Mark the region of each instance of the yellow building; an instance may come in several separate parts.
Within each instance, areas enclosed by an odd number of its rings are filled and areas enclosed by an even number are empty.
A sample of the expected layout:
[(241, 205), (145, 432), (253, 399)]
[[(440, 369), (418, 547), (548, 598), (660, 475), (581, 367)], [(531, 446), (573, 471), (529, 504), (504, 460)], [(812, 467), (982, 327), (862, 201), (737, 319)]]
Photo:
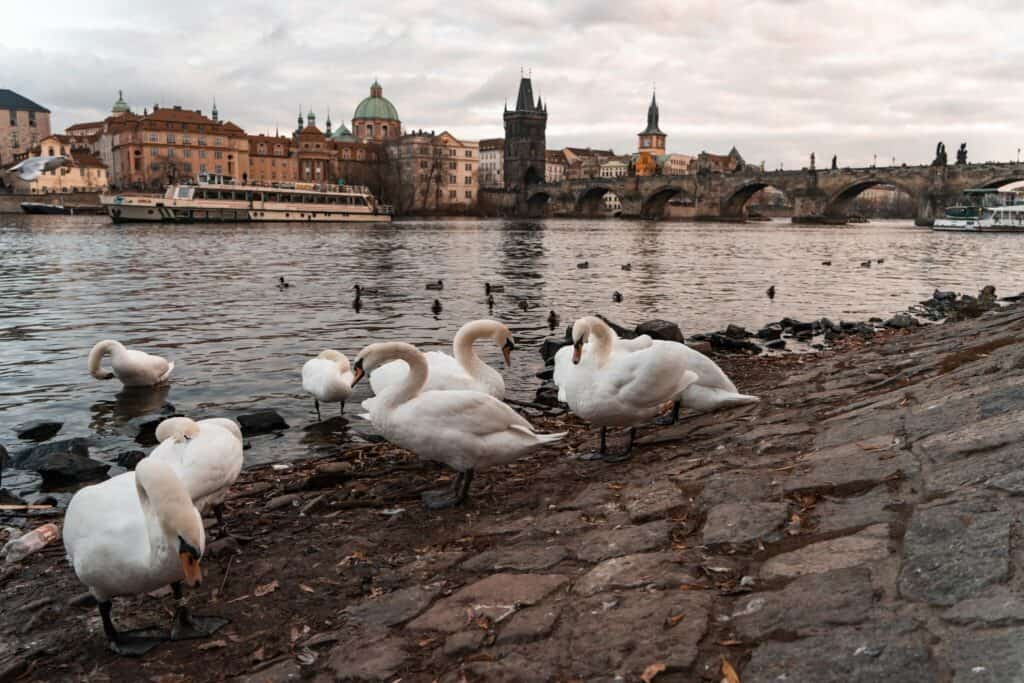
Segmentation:
[(0, 89), (0, 166), (5, 168), (11, 165), (16, 155), (24, 155), (42, 139), (50, 135), (50, 114), (49, 110), (11, 90)]

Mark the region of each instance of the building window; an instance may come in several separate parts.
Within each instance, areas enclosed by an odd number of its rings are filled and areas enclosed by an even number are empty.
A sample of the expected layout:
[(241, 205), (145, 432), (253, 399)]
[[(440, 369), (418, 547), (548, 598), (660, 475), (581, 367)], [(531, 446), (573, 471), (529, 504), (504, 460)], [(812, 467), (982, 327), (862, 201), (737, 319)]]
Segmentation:
[(206, 164), (200, 164), (200, 173), (205, 173), (207, 172), (207, 168)]
[(223, 157), (223, 152), (217, 149), (214, 153), (214, 158), (217, 159), (222, 159)]
[(185, 149), (183, 152), (183, 156), (186, 158), (190, 158), (192, 150), (190, 149)]
[(450, 191), (449, 192), (449, 199), (453, 200), (457, 199), (457, 191), (453, 190), (452, 190)]
[(346, 148), (342, 150), (342, 158), (345, 160), (349, 160), (351, 157), (351, 151), (347, 148)]
[(466, 192), (465, 190), (465, 195), (466, 199), (472, 199), (473, 194), (472, 191), (468, 190)]
[(34, 111), (29, 111), (29, 126), (31, 127), (35, 127), (36, 125), (36, 112)]
[(207, 156), (207, 151), (202, 149), (200, 150), (199, 151), (199, 158), (206, 158)]
[(190, 136), (183, 136), (183, 139), (182, 144), (188, 145), (192, 144)]
[(454, 170), (458, 167), (457, 166), (456, 162), (450, 162), (449, 164), (449, 168), (450, 170)]
[(472, 171), (472, 164), (470, 163), (466, 163), (465, 166), (465, 170), (468, 171)]
[(451, 157), (455, 157), (457, 153), (458, 152), (454, 149), (450, 149), (452, 150), (449, 150), (449, 156)]
[(422, 170), (428, 168), (428, 162), (425, 160), (421, 160), (419, 166)]
[(158, 136), (156, 133), (150, 133), (149, 136), (149, 141), (152, 142), (157, 142), (159, 141)]
[(191, 163), (186, 163), (183, 164), (184, 170), (187, 174), (191, 174), (192, 172), (192, 167)]
[(220, 146), (224, 144), (223, 142), (223, 138), (219, 137), (215, 137), (215, 145)]
[(387, 137), (388, 133), (388, 126), (383, 124), (382, 129), (382, 135), (383, 137)]
[(198, 137), (197, 142), (199, 146), (205, 146), (206, 142), (205, 137), (202, 136)]
[(168, 148), (167, 153), (167, 157), (171, 158), (175, 157), (175, 150), (172, 148)]
[(449, 177), (449, 184), (454, 184), (458, 181), (457, 180), (456, 176), (452, 175), (450, 176)]
[(223, 173), (223, 169), (222, 165), (218, 164), (215, 167), (215, 171), (218, 175)]
[(469, 185), (473, 184), (472, 183), (472, 179), (470, 176), (466, 176), (464, 179), (464, 184)]
[(360, 149), (360, 150), (357, 151), (356, 159), (362, 161), (364, 158), (364, 151)]
[(371, 124), (367, 124), (366, 127), (366, 136), (368, 137), (372, 137), (373, 135), (373, 125)]
[(167, 136), (167, 143), (170, 144), (175, 144), (176, 142), (176, 137), (174, 134), (168, 133)]
[(48, 155), (50, 156), (54, 156), (54, 148), (52, 147), (50, 147), (48, 151)]
[(16, 128), (17, 124), (16, 112), (12, 110), (9, 113), (9, 125)]

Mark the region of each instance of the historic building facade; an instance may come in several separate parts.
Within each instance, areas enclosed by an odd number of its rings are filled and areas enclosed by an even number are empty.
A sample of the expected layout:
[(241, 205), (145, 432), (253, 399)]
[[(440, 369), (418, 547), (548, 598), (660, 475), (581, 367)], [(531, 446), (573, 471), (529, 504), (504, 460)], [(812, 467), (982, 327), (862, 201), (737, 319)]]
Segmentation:
[(439, 134), (423, 131), (412, 131), (387, 147), (392, 193), (391, 200), (402, 213), (430, 211), (463, 211), (477, 203), (479, 190), (479, 143), (459, 140), (446, 131)]
[(645, 153), (655, 156), (664, 155), (666, 151), (667, 134), (659, 129), (659, 111), (656, 99), (656, 95), (652, 93), (652, 99), (648, 109), (646, 128), (638, 134), (638, 153)]
[(510, 111), (506, 108), (503, 115), (505, 130), (504, 169), (504, 185), (506, 190), (519, 191), (533, 184), (544, 182), (546, 165), (546, 125), (548, 113), (540, 98), (534, 101), (531, 78), (523, 77), (520, 82), (515, 109)]
[(286, 136), (272, 135), (248, 135), (249, 149), (249, 181), (264, 183), (291, 182), (298, 180), (297, 159), (292, 152), (292, 140)]
[(481, 188), (502, 188), (504, 184), (504, 139), (500, 138), (480, 140), (479, 145), (479, 183)]
[(65, 135), (51, 135), (40, 140), (38, 145), (29, 152), (18, 157), (43, 156), (66, 156), (70, 160), (65, 166), (47, 171), (30, 181), (23, 180), (13, 173), (7, 175), (7, 183), (17, 192), (32, 194), (53, 194), (79, 192), (103, 192), (109, 188), (107, 169), (99, 157), (94, 154), (81, 140)]
[(566, 177), (566, 170), (568, 163), (564, 151), (560, 150), (547, 150), (545, 154), (545, 183), (555, 183), (560, 182)]
[(51, 134), (50, 123), (50, 111), (37, 103), (11, 90), (0, 89), (0, 167), (8, 167), (17, 154), (26, 154), (44, 138)]

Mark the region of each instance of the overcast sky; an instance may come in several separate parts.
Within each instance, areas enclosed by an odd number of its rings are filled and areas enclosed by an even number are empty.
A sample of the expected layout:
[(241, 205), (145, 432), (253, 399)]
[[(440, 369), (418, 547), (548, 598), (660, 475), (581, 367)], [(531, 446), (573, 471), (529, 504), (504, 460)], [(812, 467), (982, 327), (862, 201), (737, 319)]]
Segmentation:
[(514, 102), (521, 66), (532, 70), (534, 89), (549, 105), (548, 146), (610, 147), (621, 154), (634, 150), (655, 82), (670, 152), (726, 152), (734, 144), (749, 162), (789, 168), (805, 165), (812, 150), (822, 166), (835, 152), (843, 166), (882, 162), (928, 163), (940, 138), (951, 151), (967, 140), (972, 161), (1013, 159), (1024, 142), (1024, 33), (1024, 4), (1017, 0), (957, 2), (914, 0), (712, 0), (693, 2), (529, 1), (425, 0), (388, 2), (162, 1), (111, 2), (50, 0), (44, 4), (4, 2), (0, 55), (0, 87), (8, 87), (52, 109), (55, 131), (75, 122), (103, 118), (121, 88), (133, 109), (176, 104), (208, 111), (215, 95), (221, 114), (251, 132), (291, 131), (299, 108), (313, 108), (321, 125), (329, 107), (334, 122), (346, 122), (376, 76), (407, 128), (446, 129), (466, 140), (502, 136), (502, 104)]

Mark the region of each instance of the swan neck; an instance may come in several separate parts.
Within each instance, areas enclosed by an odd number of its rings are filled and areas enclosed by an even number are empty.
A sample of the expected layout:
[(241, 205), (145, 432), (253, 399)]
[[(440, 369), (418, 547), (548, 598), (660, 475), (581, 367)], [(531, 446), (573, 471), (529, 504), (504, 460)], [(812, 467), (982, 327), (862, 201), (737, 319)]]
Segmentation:
[(101, 365), (102, 358), (106, 355), (115, 355), (124, 351), (126, 347), (114, 340), (105, 340), (96, 344), (92, 349), (89, 356), (89, 369), (90, 373), (94, 378), (101, 379), (107, 379), (107, 376)]
[(456, 360), (472, 378), (479, 379), (481, 369), (484, 364), (475, 351), (473, 345), (477, 339), (491, 336), (495, 333), (496, 325), (492, 321), (482, 320), (469, 323), (463, 326), (456, 335), (453, 342), (453, 354)]
[(146, 550), (146, 563), (154, 567), (159, 562), (160, 556), (167, 552), (170, 546), (168, 542), (168, 534), (165, 529), (158, 508), (147, 491), (145, 483), (136, 475), (136, 487), (144, 518), (148, 544)]
[(609, 326), (601, 322), (601, 324), (592, 325), (590, 331), (591, 337), (592, 349), (599, 366), (603, 366), (610, 358), (612, 353), (615, 337), (614, 333)]
[(405, 382), (394, 391), (385, 397), (387, 403), (394, 406), (409, 401), (420, 393), (426, 384), (428, 377), (428, 365), (423, 354), (412, 347), (406, 349), (401, 347), (393, 352), (392, 359), (404, 361), (410, 369)]

